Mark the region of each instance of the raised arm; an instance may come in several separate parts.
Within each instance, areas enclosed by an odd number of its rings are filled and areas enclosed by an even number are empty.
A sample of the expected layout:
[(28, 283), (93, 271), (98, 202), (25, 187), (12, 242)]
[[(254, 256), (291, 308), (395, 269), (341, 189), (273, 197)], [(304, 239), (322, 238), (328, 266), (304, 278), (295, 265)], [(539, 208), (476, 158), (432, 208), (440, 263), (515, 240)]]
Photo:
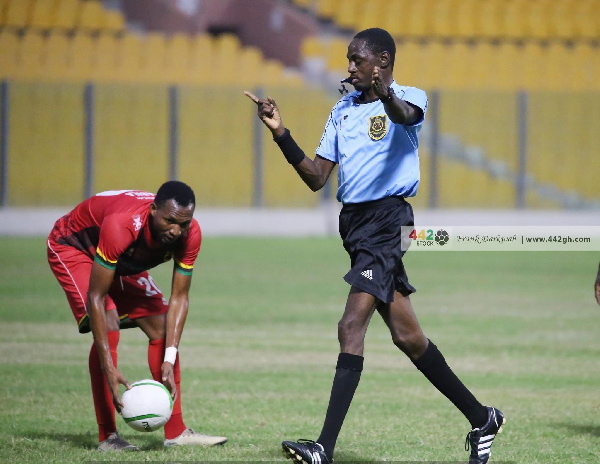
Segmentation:
[(270, 96), (265, 99), (260, 99), (246, 90), (244, 94), (257, 104), (258, 112), (258, 116), (265, 125), (271, 131), (274, 140), (278, 145), (287, 160), (294, 168), (301, 178), (312, 191), (316, 191), (320, 189), (324, 186), (332, 171), (336, 163), (332, 162), (316, 155), (314, 159), (307, 157), (291, 136), (290, 131), (283, 125), (280, 112), (275, 101)]
[(423, 111), (417, 106), (398, 98), (394, 93), (392, 89), (385, 84), (381, 76), (379, 68), (375, 67), (373, 71), (372, 89), (375, 94), (384, 104), (384, 108), (391, 121), (396, 124), (410, 125), (419, 122), (423, 116)]

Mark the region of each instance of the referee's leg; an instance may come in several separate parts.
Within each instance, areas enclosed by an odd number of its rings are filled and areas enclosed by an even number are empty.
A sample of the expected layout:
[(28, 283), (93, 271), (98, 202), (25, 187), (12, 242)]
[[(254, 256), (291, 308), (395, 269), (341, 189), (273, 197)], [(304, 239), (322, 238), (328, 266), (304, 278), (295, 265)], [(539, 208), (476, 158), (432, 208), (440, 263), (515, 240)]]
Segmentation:
[(412, 307), (409, 297), (395, 291), (394, 300), (391, 304), (378, 304), (378, 310), (389, 328), (394, 344), (405, 353), (430, 382), (458, 408), (469, 421), (474, 428), (486, 423), (488, 416), (488, 409), (480, 403), (455, 374), (448, 365), (444, 357), (435, 344), (426, 338), (422, 331)]

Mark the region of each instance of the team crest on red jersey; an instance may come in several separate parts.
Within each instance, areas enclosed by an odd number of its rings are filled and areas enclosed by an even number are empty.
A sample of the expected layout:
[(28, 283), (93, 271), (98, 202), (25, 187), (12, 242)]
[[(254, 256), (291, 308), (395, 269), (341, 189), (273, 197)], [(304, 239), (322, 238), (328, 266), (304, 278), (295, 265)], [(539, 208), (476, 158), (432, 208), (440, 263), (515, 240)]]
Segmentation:
[(142, 222), (140, 214), (135, 216), (133, 216), (134, 227), (136, 232), (140, 230), (142, 226)]
[(388, 126), (387, 125), (387, 115), (378, 115), (369, 118), (369, 135), (372, 139), (376, 141), (382, 139), (386, 135)]

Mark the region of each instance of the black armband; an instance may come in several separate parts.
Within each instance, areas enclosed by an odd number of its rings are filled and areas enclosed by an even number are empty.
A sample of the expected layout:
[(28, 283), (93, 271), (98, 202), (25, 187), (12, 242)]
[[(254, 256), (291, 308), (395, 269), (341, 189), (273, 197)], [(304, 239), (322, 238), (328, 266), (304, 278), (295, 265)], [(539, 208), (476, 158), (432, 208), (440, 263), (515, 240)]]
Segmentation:
[(295, 166), (301, 163), (305, 156), (305, 154), (292, 137), (289, 130), (285, 128), (285, 132), (280, 136), (273, 139), (278, 145), (289, 164)]

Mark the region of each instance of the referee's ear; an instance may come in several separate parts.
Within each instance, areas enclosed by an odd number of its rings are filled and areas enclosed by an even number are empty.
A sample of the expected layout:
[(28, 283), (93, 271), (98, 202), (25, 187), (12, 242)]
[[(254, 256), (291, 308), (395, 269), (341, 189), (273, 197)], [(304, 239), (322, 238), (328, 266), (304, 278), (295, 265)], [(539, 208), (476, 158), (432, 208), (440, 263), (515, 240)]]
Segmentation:
[(390, 53), (386, 51), (380, 53), (380, 68), (385, 69), (389, 67), (391, 63), (390, 60)]

